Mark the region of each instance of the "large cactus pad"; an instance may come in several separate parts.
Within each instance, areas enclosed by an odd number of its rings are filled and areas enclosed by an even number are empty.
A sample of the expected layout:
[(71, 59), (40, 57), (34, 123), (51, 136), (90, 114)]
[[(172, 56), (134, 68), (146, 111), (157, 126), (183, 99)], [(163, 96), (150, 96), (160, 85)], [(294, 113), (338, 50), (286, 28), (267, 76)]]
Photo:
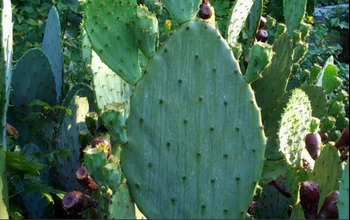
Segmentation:
[(211, 25), (200, 21), (192, 21), (182, 25), (178, 31), (174, 33), (150, 61), (145, 74), (137, 84), (131, 102), (130, 114), (126, 123), (129, 143), (122, 150), (121, 161), (133, 198), (141, 211), (148, 218), (154, 219), (161, 218), (228, 218), (232, 219), (243, 218), (254, 193), (263, 166), (265, 146), (265, 140), (259, 111), (252, 90), (240, 72), (238, 65), (227, 43)]

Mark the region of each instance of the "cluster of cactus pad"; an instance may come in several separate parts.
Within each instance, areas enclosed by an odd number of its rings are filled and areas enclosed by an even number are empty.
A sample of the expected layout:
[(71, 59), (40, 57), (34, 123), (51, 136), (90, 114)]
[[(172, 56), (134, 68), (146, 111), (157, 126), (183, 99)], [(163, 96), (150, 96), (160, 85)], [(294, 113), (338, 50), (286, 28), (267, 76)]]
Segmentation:
[[(290, 85), (291, 76), (308, 49), (306, 41), (310, 27), (303, 22), (306, 0), (283, 1), (285, 24), (279, 23), (271, 17), (262, 17), (263, 0), (236, 0), (228, 24), (227, 36), (223, 36), (215, 23), (214, 9), (208, 0), (150, 0), (141, 5), (135, 0), (87, 0), (83, 2), (84, 18), (82, 29), (83, 58), (92, 80), (91, 85), (79, 84), (72, 86), (67, 94), (63, 93), (62, 52), (59, 17), (54, 5), (49, 14), (42, 48), (36, 48), (25, 52), (14, 68), (11, 81), (11, 31), (11, 14), (10, 1), (4, 0), (2, 11), (2, 29), (0, 103), (1, 134), (0, 163), (4, 161), (6, 154), (5, 125), (9, 123), (19, 129), (21, 145), (25, 145), (31, 137), (30, 126), (21, 120), (34, 110), (27, 107), (35, 100), (40, 100), (52, 106), (61, 105), (71, 110), (59, 114), (57, 137), (60, 141), (54, 147), (59, 150), (70, 149), (70, 156), (58, 158), (58, 181), (66, 193), (62, 200), (62, 206), (69, 214), (78, 213), (87, 218), (135, 218), (137, 207), (146, 218), (204, 219), (283, 218), (349, 218), (348, 147), (348, 127), (337, 142), (311, 141), (316, 152), (311, 153), (310, 141), (304, 138), (311, 132), (319, 132), (320, 118), (325, 110), (326, 95), (335, 89), (335, 81), (327, 68), (319, 69), (315, 83), (305, 86)], [(160, 42), (160, 24), (158, 19), (164, 7), (177, 27)], [(0, 184), (0, 219), (8, 217), (6, 185)], [(31, 143), (43, 150), (48, 147), (46, 138), (37, 138)], [(4, 164), (0, 164), (1, 183), (6, 183)], [(313, 201), (306, 194), (314, 189), (318, 190)], [(41, 218), (43, 206), (37, 208), (36, 217)], [(7, 111), (11, 87), (11, 111)], [(243, 31), (248, 38), (241, 39)], [(33, 200), (41, 200), (33, 196)]]

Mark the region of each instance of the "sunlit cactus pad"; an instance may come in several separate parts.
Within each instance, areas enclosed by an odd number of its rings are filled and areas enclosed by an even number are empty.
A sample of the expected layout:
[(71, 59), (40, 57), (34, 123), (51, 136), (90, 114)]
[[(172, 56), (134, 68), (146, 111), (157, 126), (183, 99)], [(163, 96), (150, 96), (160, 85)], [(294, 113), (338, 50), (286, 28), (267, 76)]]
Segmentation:
[(226, 218), (235, 219), (244, 217), (262, 170), (266, 140), (264, 134), (259, 110), (256, 104), (253, 92), (242, 75), (238, 65), (227, 43), (211, 25), (200, 21), (192, 21), (182, 25), (167, 41), (151, 60), (142, 79), (137, 83), (131, 102), (131, 111), (126, 123), (129, 143), (123, 148), (121, 157), (122, 167), (130, 187), (132, 197), (146, 218)]

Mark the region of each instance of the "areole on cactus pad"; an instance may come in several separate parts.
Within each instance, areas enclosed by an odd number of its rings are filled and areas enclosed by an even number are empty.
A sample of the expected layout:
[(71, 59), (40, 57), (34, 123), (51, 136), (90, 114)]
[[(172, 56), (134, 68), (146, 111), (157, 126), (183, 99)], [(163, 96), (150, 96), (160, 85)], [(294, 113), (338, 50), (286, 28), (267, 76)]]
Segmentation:
[(137, 84), (131, 100), (130, 114), (126, 122), (128, 138), (128, 143), (122, 150), (121, 161), (123, 170), (127, 178), (133, 199), (147, 218), (244, 218), (251, 200), (263, 167), (265, 147), (266, 142), (260, 115), (252, 90), (242, 75), (228, 44), (221, 36), (219, 32), (209, 24), (201, 21), (192, 21), (183, 24), (167, 41), (151, 59), (144, 75)]

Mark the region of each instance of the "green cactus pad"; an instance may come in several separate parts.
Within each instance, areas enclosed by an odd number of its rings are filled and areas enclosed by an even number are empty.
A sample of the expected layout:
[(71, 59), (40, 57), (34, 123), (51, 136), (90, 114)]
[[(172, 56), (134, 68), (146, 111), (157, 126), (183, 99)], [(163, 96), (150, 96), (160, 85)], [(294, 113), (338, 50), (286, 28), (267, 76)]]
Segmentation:
[(155, 54), (157, 47), (159, 35), (158, 21), (155, 14), (152, 13), (148, 11), (147, 7), (143, 6), (138, 6), (137, 11), (137, 17), (135, 21), (135, 34), (140, 51), (141, 50), (145, 57), (149, 58), (153, 56)]
[(148, 218), (225, 218), (236, 219), (245, 217), (248, 206), (253, 196), (264, 162), (265, 139), (259, 111), (254, 98), (254, 94), (242, 75), (228, 44), (211, 24), (194, 20), (183, 25), (167, 41), (150, 61), (144, 77), (137, 83), (131, 102), (130, 114), (126, 121), (128, 142), (121, 152), (121, 164), (129, 184), (132, 196), (143, 214)]
[(249, 59), (247, 69), (245, 73), (245, 77), (248, 83), (250, 83), (260, 78), (261, 77), (260, 75), (262, 71), (270, 65), (271, 65), (271, 61), (273, 54), (272, 48), (271, 45), (259, 42), (256, 42), (251, 48), (249, 54)]
[(246, 52), (253, 44), (255, 40), (255, 36), (258, 30), (260, 23), (260, 19), (262, 15), (263, 4), (263, 0), (255, 0), (252, 6), (249, 14), (247, 18), (247, 22), (246, 22), (244, 27), (246, 30), (248, 37), (245, 44), (243, 46), (243, 50)]
[(92, 45), (92, 47), (105, 63), (117, 74), (128, 83), (133, 85), (141, 76), (141, 72), (139, 67), (138, 54), (138, 48), (137, 46), (132, 23), (136, 14), (137, 6), (136, 0), (117, 0), (119, 1), (107, 0), (102, 1), (96, 0), (87, 0), (84, 9), (85, 14), (84, 19), (84, 26)]
[(110, 204), (108, 210), (108, 219), (135, 219), (135, 207), (133, 202), (131, 201), (129, 189), (128, 185), (125, 183), (121, 183), (119, 186), (118, 190), (112, 197), (109, 204)]
[(90, 67), (93, 75), (93, 87), (98, 108), (100, 113), (104, 112), (107, 105), (119, 103), (125, 103), (129, 101), (129, 85), (121, 78), (117, 75), (105, 64), (103, 62), (97, 54), (93, 50), (92, 52), (91, 63)]
[(79, 140), (79, 135), (80, 131), (86, 130), (85, 117), (90, 111), (94, 111), (96, 107), (93, 104), (91, 100), (93, 100), (93, 94), (92, 90), (89, 90), (88, 87), (78, 86), (78, 88), (73, 87), (63, 102), (64, 106), (72, 110), (72, 114), (65, 113), (60, 119), (60, 128), (57, 138), (60, 140), (57, 145), (57, 150), (65, 150), (69, 149), (71, 153), (69, 156), (62, 158), (61, 157), (57, 158), (58, 166), (58, 181), (65, 189), (67, 191), (75, 189), (82, 190), (82, 188), (77, 185), (75, 173), (80, 166), (81, 150), (81, 146)]
[[(0, 104), (0, 150), (2, 149), (7, 150), (6, 137), (6, 125), (7, 121), (6, 118), (9, 101), (11, 80), (12, 76), (12, 57), (13, 49), (12, 51), (13, 34), (12, 11), (11, 5), (11, 1), (7, 0), (3, 0), (1, 5), (0, 16), (0, 51)], [(0, 190), (4, 190), (4, 194), (0, 194), (0, 214), (0, 218), (8, 218), (6, 207), (3, 202), (7, 202), (5, 184), (4, 187), (0, 186)], [(1, 161), (0, 168), (0, 173), (5, 174), (5, 166), (4, 162), (5, 160), (3, 157), (4, 155), (1, 151), (0, 156)], [(6, 176), (6, 175), (0, 175), (0, 181), (6, 182), (6, 180), (2, 178)]]
[(50, 62), (51, 66), (54, 76), (56, 84), (57, 103), (60, 103), (62, 97), (63, 77), (63, 50), (61, 40), (61, 29), (59, 15), (57, 10), (55, 6), (52, 6), (48, 15), (46, 23), (44, 36), (43, 43), (42, 47), (44, 52), (47, 56)]
[(340, 192), (338, 204), (339, 208), (339, 219), (349, 219), (349, 156), (348, 158), (342, 173), (342, 177), (339, 188), (339, 192)]
[[(311, 175), (311, 179), (319, 184), (320, 188), (320, 201), (324, 201), (325, 197), (331, 192), (335, 190), (339, 190), (339, 181), (342, 176), (342, 171), (343, 171), (338, 152), (338, 149), (333, 146), (334, 145), (327, 143), (322, 150), (320, 156), (316, 159), (313, 171)], [(322, 205), (322, 202), (317, 209), (320, 210)]]
[[(264, 122), (269, 116), (269, 114), (273, 112), (276, 105), (276, 101), (279, 100), (286, 90), (287, 85), (291, 72), (292, 66), (293, 48), (293, 44), (287, 34), (284, 32), (274, 41), (273, 47), (274, 55), (271, 61), (271, 65), (263, 71), (262, 76), (263, 78), (256, 81), (252, 84), (253, 89), (256, 93), (256, 97), (258, 105), (262, 110), (262, 118)], [(286, 30), (282, 28), (284, 31)]]
[(327, 100), (326, 95), (321, 87), (311, 86), (305, 85), (307, 86), (303, 86), (299, 87), (301, 89), (307, 94), (309, 99), (311, 103), (312, 111), (312, 116), (314, 117), (321, 118), (325, 116), (327, 105)]
[(292, 34), (295, 29), (298, 29), (301, 24), (303, 18), (305, 13), (307, 0), (283, 0), (283, 8), (284, 16), (288, 31), (289, 34)]
[(292, 91), (290, 96), (287, 92), (286, 94), (289, 98), (287, 105), (284, 107), (284, 111), (281, 117), (279, 130), (278, 135), (279, 145), (279, 149), (284, 155), (288, 163), (294, 167), (302, 167), (302, 158), (313, 161), (310, 157), (308, 153), (305, 148), (305, 144), (304, 139), (307, 134), (310, 130), (310, 124), (312, 117), (312, 111), (310, 102), (306, 93), (300, 89), (296, 89)]
[(245, 22), (254, 3), (254, 1), (252, 0), (237, 0), (232, 11), (230, 23), (229, 22), (227, 33), (228, 34), (227, 39), (228, 42), (231, 47), (235, 47), (238, 40), (240, 34), (244, 26)]
[(174, 18), (180, 23), (185, 23), (183, 22), (194, 20), (198, 12), (200, 3), (202, 1), (198, 0), (175, 0), (177, 1), (171, 0), (161, 0), (161, 1), (165, 7)]
[(56, 96), (55, 81), (54, 77), (49, 60), (45, 54), (41, 49), (34, 48), (27, 51), (20, 59), (16, 65), (13, 73), (11, 85), (13, 89), (11, 96), (11, 100), (17, 111), (23, 113), (28, 112), (28, 104), (35, 99), (38, 99), (42, 101), (46, 102), (50, 105), (56, 104)]

